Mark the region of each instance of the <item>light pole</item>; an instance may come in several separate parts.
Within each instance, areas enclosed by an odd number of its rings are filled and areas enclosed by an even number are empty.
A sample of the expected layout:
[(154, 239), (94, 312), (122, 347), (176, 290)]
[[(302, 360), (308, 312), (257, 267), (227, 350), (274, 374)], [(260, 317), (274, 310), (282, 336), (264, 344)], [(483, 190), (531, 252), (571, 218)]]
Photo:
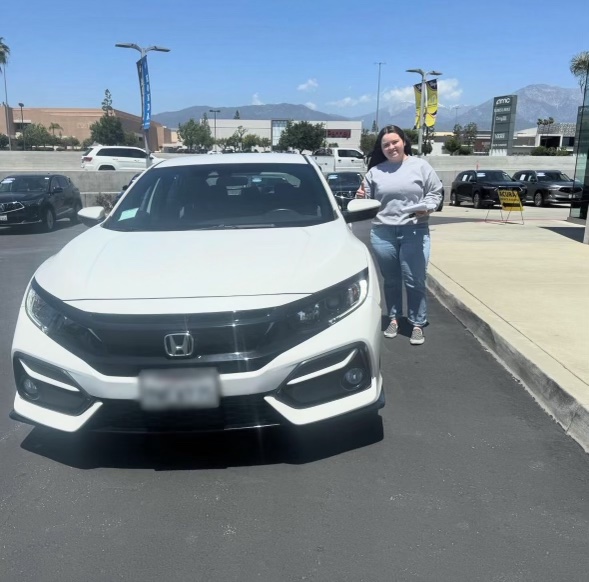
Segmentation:
[[(170, 52), (170, 49), (154, 45), (146, 48), (141, 47), (134, 43), (117, 43), (114, 47), (125, 48), (130, 48), (138, 51), (141, 55), (141, 60), (145, 59), (146, 64), (146, 56), (149, 51)], [(150, 163), (150, 151), (148, 139), (149, 133), (148, 135), (149, 128), (142, 123), (142, 127), (144, 138), (144, 145), (146, 153), (146, 167), (149, 167)], [(144, 90), (142, 81), (140, 78), (140, 85), (142, 104), (142, 112), (143, 110), (143, 101), (144, 95), (143, 90)], [(149, 91), (149, 86), (145, 90)], [(149, 95), (149, 100), (151, 99)]]
[(378, 121), (379, 115), (380, 90), (381, 72), (381, 66), (386, 62), (377, 62), (373, 64), (378, 65), (378, 75), (377, 92), (377, 96), (376, 113), (375, 120), (376, 132), (378, 133), (379, 129), (379, 125)]
[(422, 79), (421, 84), (421, 95), (419, 115), (418, 126), (418, 155), (423, 156), (423, 140), (425, 115), (426, 85), (427, 75), (436, 76), (442, 75), (442, 73), (434, 70), (426, 73), (421, 69), (409, 69), (405, 71), (420, 74)]
[(457, 125), (457, 121), (458, 109), (464, 106), (460, 104), (454, 106), (451, 108), (455, 110), (455, 126)]
[(20, 108), (21, 116), (21, 133), (23, 141), (23, 151), (25, 151), (25, 142), (24, 125), (23, 110), (24, 104), (20, 102), (18, 104)]
[(217, 146), (217, 127), (216, 123), (217, 119), (217, 115), (222, 110), (218, 109), (211, 109), (208, 111), (214, 114), (214, 133), (215, 147), (215, 151), (218, 151)]

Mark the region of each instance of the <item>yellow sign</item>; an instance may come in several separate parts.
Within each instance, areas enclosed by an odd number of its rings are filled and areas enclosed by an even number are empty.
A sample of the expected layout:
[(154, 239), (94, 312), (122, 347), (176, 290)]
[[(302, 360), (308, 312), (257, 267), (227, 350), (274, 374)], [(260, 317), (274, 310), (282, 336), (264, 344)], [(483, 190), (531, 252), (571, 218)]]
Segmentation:
[(435, 125), (438, 108), (438, 92), (437, 81), (438, 80), (434, 79), (427, 82), (426, 86), (427, 90), (427, 105), (426, 110), (425, 123), (426, 127), (432, 127)]
[(503, 210), (508, 211), (516, 211), (523, 212), (524, 209), (521, 200), (520, 196), (517, 191), (503, 189), (499, 189), (498, 192), (499, 199)]

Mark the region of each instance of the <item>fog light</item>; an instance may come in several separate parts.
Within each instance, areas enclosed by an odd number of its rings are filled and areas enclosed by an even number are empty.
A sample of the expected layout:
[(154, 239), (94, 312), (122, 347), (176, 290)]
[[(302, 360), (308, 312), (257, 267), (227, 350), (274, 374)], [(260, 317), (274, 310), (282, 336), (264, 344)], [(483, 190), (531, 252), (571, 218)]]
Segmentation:
[(35, 383), (30, 378), (26, 378), (23, 382), (23, 390), (26, 396), (31, 400), (37, 400), (39, 397), (39, 389)]
[(344, 388), (350, 390), (355, 389), (363, 382), (365, 375), (364, 369), (355, 367), (350, 369), (345, 373), (344, 378), (345, 383)]

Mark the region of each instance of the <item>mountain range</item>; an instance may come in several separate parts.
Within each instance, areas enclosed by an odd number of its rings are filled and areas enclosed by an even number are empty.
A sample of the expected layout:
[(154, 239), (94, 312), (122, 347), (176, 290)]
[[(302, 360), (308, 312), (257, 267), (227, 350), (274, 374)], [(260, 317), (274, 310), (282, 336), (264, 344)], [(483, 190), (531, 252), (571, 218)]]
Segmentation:
[[(518, 130), (536, 126), (537, 119), (553, 117), (556, 123), (576, 123), (578, 107), (582, 105), (582, 97), (580, 89), (564, 88), (541, 84), (527, 86), (514, 92), (518, 96), (516, 126)], [(231, 107), (218, 107), (217, 119), (232, 119), (238, 110), (241, 119), (289, 119), (311, 121), (360, 120), (366, 129), (370, 129), (376, 116), (376, 111), (355, 117), (348, 117), (321, 112), (302, 105), (283, 103), (263, 105), (246, 105)], [(440, 106), (437, 114), (436, 127), (437, 131), (450, 131), (456, 123), (464, 125), (470, 122), (476, 122), (480, 130), (491, 129), (493, 98), (475, 106), (460, 106), (456, 108)], [(415, 120), (415, 108), (411, 105), (398, 104), (379, 109), (379, 126), (394, 124), (404, 127), (413, 127)], [(191, 118), (200, 119), (205, 112), (212, 119), (211, 106), (193, 106), (179, 111), (165, 112), (153, 115), (154, 120), (169, 127), (176, 128)]]

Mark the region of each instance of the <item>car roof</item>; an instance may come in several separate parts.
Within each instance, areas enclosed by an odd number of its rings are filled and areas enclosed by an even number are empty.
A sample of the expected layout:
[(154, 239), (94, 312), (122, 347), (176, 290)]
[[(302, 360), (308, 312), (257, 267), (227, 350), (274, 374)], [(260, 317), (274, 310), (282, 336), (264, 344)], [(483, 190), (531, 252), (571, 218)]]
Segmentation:
[(42, 177), (40, 178), (47, 177), (56, 177), (54, 176), (65, 177), (61, 174), (51, 173), (20, 173), (18, 174), (11, 174), (6, 176), (0, 180), (0, 181), (6, 179), (10, 178), (14, 179), (19, 178)]
[(177, 158), (169, 158), (157, 164), (156, 168), (198, 165), (212, 165), (216, 166), (221, 165), (252, 164), (281, 164), (300, 165), (309, 163), (306, 157), (300, 154), (264, 153), (236, 153), (232, 154), (225, 154), (212, 157), (205, 154), (187, 155)]

